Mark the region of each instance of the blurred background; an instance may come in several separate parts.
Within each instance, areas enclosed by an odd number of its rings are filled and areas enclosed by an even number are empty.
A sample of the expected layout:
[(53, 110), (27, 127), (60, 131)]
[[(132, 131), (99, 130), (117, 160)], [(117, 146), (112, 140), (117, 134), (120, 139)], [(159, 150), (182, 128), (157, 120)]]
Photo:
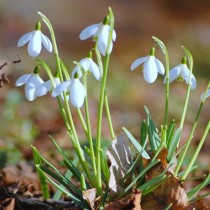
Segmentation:
[[(168, 48), (170, 60), (170, 67), (179, 64), (184, 54), (181, 46), (188, 48), (194, 57), (194, 74), (197, 79), (197, 89), (192, 91), (187, 114), (182, 141), (184, 142), (188, 136), (193, 121), (200, 103), (200, 96), (204, 90), (210, 78), (210, 0), (200, 0), (199, 4), (194, 0), (152, 0), (148, 1), (138, 0), (114, 0), (110, 1), (94, 0), (85, 1), (79, 0), (17, 0), (0, 1), (0, 64), (13, 61), (18, 59), (17, 55), (21, 56), (21, 63), (5, 66), (0, 74), (4, 73), (10, 78), (10, 83), (1, 88), (0, 101), (0, 149), (3, 153), (6, 161), (1, 163), (15, 163), (22, 159), (30, 160), (32, 156), (30, 146), (32, 144), (40, 148), (40, 152), (48, 150), (52, 147), (47, 135), (51, 134), (61, 145), (69, 145), (64, 127), (59, 115), (59, 111), (55, 100), (48, 96), (37, 99), (33, 102), (29, 102), (25, 99), (23, 87), (15, 88), (15, 81), (21, 75), (32, 72), (36, 64), (27, 53), (27, 47), (17, 48), (17, 43), (20, 37), (27, 32), (34, 30), (35, 25), (39, 17), (36, 11), (41, 11), (50, 19), (55, 31), (58, 46), (61, 57), (70, 71), (74, 68), (73, 61), (78, 61), (87, 55), (93, 44), (92, 40), (80, 41), (79, 36), (82, 29), (89, 25), (101, 22), (106, 15), (110, 6), (115, 14), (115, 27), (117, 38), (111, 58), (107, 87), (113, 122), (116, 134), (122, 132), (122, 125), (131, 131), (135, 136), (139, 136), (140, 123), (145, 116), (144, 111), (144, 104), (148, 107), (158, 128), (163, 124), (164, 112), (164, 94), (165, 88), (162, 75), (154, 84), (147, 84), (144, 80), (140, 67), (132, 73), (129, 66), (137, 58), (148, 55), (150, 49), (154, 44), (152, 36), (160, 38)], [(179, 122), (184, 104), (187, 85), (183, 82), (175, 82), (171, 85), (169, 110), (170, 118)], [(89, 96), (93, 133), (95, 132), (97, 105), (99, 98), (99, 82), (90, 78), (89, 83), (90, 87)], [(207, 101), (204, 107), (194, 139), (195, 146), (199, 141), (210, 116), (209, 101)], [(200, 165), (207, 171), (209, 166), (210, 138), (209, 135), (200, 157)], [(45, 60), (54, 70), (55, 66), (55, 58), (44, 49), (39, 57)], [(105, 122), (103, 129), (103, 136), (110, 140), (107, 123)], [(74, 116), (78, 130), (84, 138), (76, 112)], [(158, 46), (155, 55), (164, 63), (164, 58)], [(49, 36), (47, 28), (43, 23), (42, 32)], [(43, 71), (42, 77), (47, 79)]]

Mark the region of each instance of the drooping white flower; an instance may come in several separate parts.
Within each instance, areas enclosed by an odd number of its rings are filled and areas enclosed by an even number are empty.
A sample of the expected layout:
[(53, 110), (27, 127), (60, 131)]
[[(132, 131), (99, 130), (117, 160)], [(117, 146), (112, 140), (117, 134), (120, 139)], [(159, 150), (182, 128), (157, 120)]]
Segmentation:
[[(40, 96), (46, 95), (47, 93), (48, 92), (53, 90), (54, 88), (51, 80), (49, 80), (45, 82), (41, 85), (40, 92)], [(54, 80), (55, 87), (61, 83), (60, 79), (59, 77), (55, 77), (53, 78)]]
[(29, 42), (28, 47), (28, 52), (31, 57), (37, 57), (40, 53), (42, 48), (42, 44), (43, 44), (47, 51), (52, 52), (53, 47), (52, 46), (51, 42), (48, 37), (43, 34), (40, 29), (41, 27), (41, 26), (40, 22), (38, 22), (34, 31), (30, 32), (29, 32), (25, 34), (19, 39), (18, 43), (18, 47), (22, 47), (23, 46)]
[(210, 89), (208, 89), (206, 95), (204, 99), (205, 91), (201, 96), (201, 100), (203, 100), (209, 97), (210, 97)]
[(25, 93), (27, 100), (32, 101), (36, 99), (36, 98), (41, 96), (40, 91), (40, 89), (42, 85), (44, 82), (39, 76), (39, 74), (35, 73), (30, 73), (32, 74), (28, 74), (24, 75), (17, 79), (16, 83), (15, 84), (16, 86), (20, 86), (25, 85)]
[(101, 71), (99, 66), (93, 61), (92, 56), (91, 57), (87, 56), (89, 57), (84, 58), (81, 60), (79, 62), (80, 65), (78, 65), (73, 69), (72, 73), (72, 77), (74, 78), (76, 73), (80, 74), (79, 75), (79, 79), (82, 75), (82, 72), (80, 68), (80, 66), (82, 67), (85, 72), (89, 72), (93, 74), (96, 79), (99, 80), (101, 79)]
[[(184, 81), (188, 84), (190, 83), (191, 88), (192, 90), (196, 88), (196, 80), (193, 74), (191, 76), (191, 83), (190, 80), (190, 71), (187, 66), (186, 63), (186, 57), (183, 58), (181, 63), (170, 70), (169, 75), (169, 83), (170, 83), (177, 79), (178, 80), (186, 80)], [(166, 83), (166, 76), (164, 79), (164, 83)]]
[(104, 57), (106, 54), (110, 54), (113, 48), (113, 43), (114, 42), (111, 42), (116, 40), (116, 33), (114, 29), (112, 35), (112, 40), (110, 43), (109, 49), (107, 49), (108, 45), (109, 35), (110, 31), (110, 27), (108, 24), (108, 20), (106, 17), (103, 22), (103, 23), (94, 24), (87, 27), (81, 32), (79, 37), (80, 37), (81, 40), (85, 40), (93, 36), (97, 38), (97, 43), (99, 50)]
[(140, 58), (134, 61), (131, 66), (131, 71), (135, 70), (137, 67), (143, 63), (143, 73), (145, 81), (149, 83), (153, 83), (157, 79), (158, 73), (164, 75), (165, 71), (165, 69), (162, 63), (156, 58), (155, 57), (155, 48), (152, 48), (149, 55), (145, 57)]
[(55, 97), (61, 94), (65, 91), (68, 93), (66, 94), (70, 94), (70, 96), (69, 98), (74, 107), (79, 108), (81, 108), (84, 102), (84, 101), (86, 94), (86, 90), (82, 83), (80, 82), (79, 78), (76, 78), (63, 82), (56, 87), (53, 91), (52, 94), (53, 97)]

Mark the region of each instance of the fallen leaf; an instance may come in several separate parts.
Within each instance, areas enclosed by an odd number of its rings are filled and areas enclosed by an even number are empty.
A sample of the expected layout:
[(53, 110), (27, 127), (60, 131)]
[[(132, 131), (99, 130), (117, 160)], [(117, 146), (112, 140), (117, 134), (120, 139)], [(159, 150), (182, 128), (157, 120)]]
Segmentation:
[(110, 194), (111, 196), (115, 196), (119, 194), (125, 187), (126, 186), (123, 187), (120, 183), (125, 174), (129, 169), (132, 163), (130, 147), (129, 146), (129, 140), (126, 134), (125, 133), (121, 133), (121, 134), (117, 136), (117, 138), (112, 141), (112, 145), (108, 148), (107, 153), (107, 155), (111, 163), (111, 165), (109, 169), (110, 171), (110, 178), (109, 182)]
[(109, 203), (105, 206), (105, 210), (123, 210), (127, 209), (132, 210), (142, 210), (140, 203), (141, 203), (141, 192), (138, 190), (134, 190), (124, 198), (120, 199), (116, 199), (115, 201)]
[(83, 197), (89, 204), (92, 210), (96, 209), (94, 208), (95, 204), (96, 194), (96, 189), (94, 188), (90, 189), (89, 189), (83, 192)]

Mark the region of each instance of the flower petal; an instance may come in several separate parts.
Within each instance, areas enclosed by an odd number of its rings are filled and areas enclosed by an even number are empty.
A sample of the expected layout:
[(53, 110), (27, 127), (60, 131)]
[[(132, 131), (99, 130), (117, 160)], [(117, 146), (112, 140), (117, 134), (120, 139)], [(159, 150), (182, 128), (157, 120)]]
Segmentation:
[(32, 36), (30, 41), (29, 42), (28, 48), (28, 52), (31, 57), (35, 57), (39, 55), (41, 51), (41, 31), (39, 30), (35, 30)]
[(163, 75), (164, 75), (165, 71), (164, 64), (163, 66), (162, 62), (160, 62), (156, 57), (155, 61), (157, 66), (158, 72)]
[(50, 91), (51, 89), (52, 91), (53, 85), (52, 87), (52, 83), (49, 79), (48, 81), (42, 84), (38, 93), (38, 96), (42, 96), (48, 94), (46, 93)]
[[(109, 26), (107, 25), (103, 25), (101, 29), (99, 34), (98, 35), (98, 44), (99, 50), (103, 56), (105, 56), (107, 52), (108, 39), (109, 35)], [(109, 51), (108, 53), (110, 53)]]
[(41, 32), (41, 41), (44, 46), (45, 47), (47, 51), (51, 53), (53, 49), (52, 44), (49, 38), (43, 34)]
[(138, 59), (137, 59), (132, 63), (131, 67), (131, 71), (133, 71), (135, 69), (144, 62), (146, 61), (147, 57), (146, 55), (146, 57), (142, 57)]
[(101, 23), (97, 24), (94, 24), (87, 27), (83, 30), (82, 31), (79, 36), (80, 39), (83, 40), (90, 38), (90, 37), (95, 35), (101, 24)]
[(148, 57), (144, 64), (144, 68), (143, 73), (145, 81), (149, 83), (153, 83), (157, 78), (158, 74), (157, 64), (156, 66), (155, 57), (153, 56), (148, 56)]
[(36, 89), (35, 84), (31, 83), (30, 83), (26, 85), (25, 89), (25, 93), (27, 100), (31, 101), (35, 100), (36, 96), (37, 97), (36, 93)]
[[(176, 79), (180, 76), (181, 66), (180, 65), (182, 64), (179, 64), (179, 65), (171, 69), (169, 73), (169, 83), (170, 83)], [(165, 75), (164, 82), (165, 84), (166, 82), (166, 77)]]
[(74, 107), (79, 108), (83, 105), (85, 96), (86, 96), (86, 90), (85, 88), (79, 80), (80, 79), (73, 79), (71, 84), (70, 91), (70, 97), (71, 103), (72, 103)]
[(21, 86), (25, 84), (31, 76), (31, 74), (27, 74), (25, 75), (24, 75), (18, 78), (15, 84), (17, 86)]
[(115, 41), (116, 39), (116, 33), (114, 29), (112, 35), (112, 40)]
[(63, 82), (61, 84), (57, 85), (55, 89), (54, 89), (52, 93), (52, 97), (56, 97), (64, 91), (69, 90), (70, 84), (71, 84), (71, 80)]
[[(189, 84), (190, 75), (190, 71), (187, 66), (186, 64), (181, 64), (182, 66), (181, 73), (180, 71), (181, 77), (187, 82), (185, 83)], [(196, 87), (196, 80), (193, 74), (191, 76), (191, 81), (190, 83), (191, 89), (195, 89)]]
[(101, 73), (100, 68), (91, 58), (90, 65), (90, 70), (93, 74), (94, 76), (98, 81), (101, 77)]
[(17, 46), (20, 47), (24, 46), (28, 41), (29, 43), (29, 41), (31, 38), (33, 34), (33, 32), (29, 32), (25, 34), (19, 39)]
[(77, 65), (73, 70), (71, 74), (71, 77), (74, 78), (76, 73), (78, 74), (78, 78), (81, 78), (83, 74), (82, 73), (81, 68), (80, 70), (80, 66)]
[(89, 67), (90, 69), (90, 64), (91, 58), (82, 58), (84, 59), (80, 60), (80, 62), (79, 62), (83, 68), (85, 72), (86, 71), (90, 70)]

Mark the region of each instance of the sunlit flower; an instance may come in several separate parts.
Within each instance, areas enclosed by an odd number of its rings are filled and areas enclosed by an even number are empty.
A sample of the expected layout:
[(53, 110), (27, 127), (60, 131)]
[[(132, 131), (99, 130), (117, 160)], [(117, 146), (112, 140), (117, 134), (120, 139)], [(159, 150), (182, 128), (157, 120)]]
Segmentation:
[(210, 90), (209, 88), (206, 94), (205, 98), (204, 97), (205, 93), (204, 92), (201, 96), (201, 100), (203, 100), (207, 98), (210, 97)]
[(112, 50), (113, 46), (113, 41), (117, 40), (116, 39), (116, 33), (113, 29), (112, 37), (112, 42), (111, 40), (110, 44), (109, 49), (107, 49), (108, 45), (109, 34), (110, 32), (110, 27), (108, 24), (108, 20), (106, 17), (103, 22), (103, 23), (94, 24), (87, 27), (81, 32), (79, 37), (80, 37), (81, 40), (85, 40), (93, 36), (97, 38), (97, 44), (100, 51), (103, 56), (107, 55), (105, 54), (110, 54)]
[(39, 55), (41, 51), (42, 47), (42, 43), (47, 50), (47, 51), (52, 52), (53, 47), (52, 46), (51, 42), (48, 37), (43, 34), (40, 29), (41, 27), (41, 25), (39, 21), (36, 26), (36, 29), (33, 31), (25, 34), (19, 39), (18, 43), (18, 47), (22, 47), (23, 46), (29, 42), (28, 47), (28, 52), (31, 57), (35, 57)]
[(165, 71), (165, 69), (162, 63), (156, 58), (155, 57), (155, 48), (152, 48), (149, 55), (145, 57), (140, 58), (134, 61), (131, 66), (131, 71), (132, 71), (138, 67), (139, 65), (143, 64), (143, 73), (145, 81), (149, 83), (153, 83), (157, 79), (158, 73), (164, 75)]
[(36, 99), (36, 97), (40, 97), (41, 96), (40, 91), (40, 89), (44, 81), (40, 78), (38, 73), (30, 73), (32, 74), (28, 74), (24, 75), (17, 79), (16, 83), (15, 84), (16, 86), (20, 86), (25, 85), (25, 93), (27, 100), (32, 101)]
[(81, 66), (85, 72), (87, 72), (92, 73), (97, 80), (100, 80), (101, 78), (101, 71), (99, 66), (93, 61), (92, 56), (90, 58), (89, 56), (85, 58), (81, 60), (80, 59), (79, 65), (78, 65), (73, 69), (72, 73), (72, 77), (74, 78), (76, 73), (78, 73), (80, 78), (82, 76), (82, 72), (81, 71), (80, 66), (81, 65)]
[[(190, 80), (190, 71), (187, 66), (186, 63), (186, 58), (185, 56), (182, 60), (182, 62), (178, 65), (170, 70), (169, 75), (169, 83), (170, 83), (177, 79), (178, 80), (183, 81), (181, 80), (185, 80), (185, 81), (188, 85), (189, 83), (190, 82), (191, 89), (195, 89), (196, 87), (196, 80), (193, 74), (191, 76), (191, 82), (188, 80)], [(164, 83), (166, 83), (166, 76), (164, 79)]]
[(74, 107), (79, 108), (81, 108), (84, 102), (84, 101), (86, 94), (86, 90), (82, 83), (80, 82), (79, 78), (75, 78), (67, 81), (65, 81), (60, 84), (53, 90), (52, 95), (54, 97), (55, 97), (61, 94), (62, 94), (65, 90), (67, 94), (70, 94), (70, 96), (69, 98)]

